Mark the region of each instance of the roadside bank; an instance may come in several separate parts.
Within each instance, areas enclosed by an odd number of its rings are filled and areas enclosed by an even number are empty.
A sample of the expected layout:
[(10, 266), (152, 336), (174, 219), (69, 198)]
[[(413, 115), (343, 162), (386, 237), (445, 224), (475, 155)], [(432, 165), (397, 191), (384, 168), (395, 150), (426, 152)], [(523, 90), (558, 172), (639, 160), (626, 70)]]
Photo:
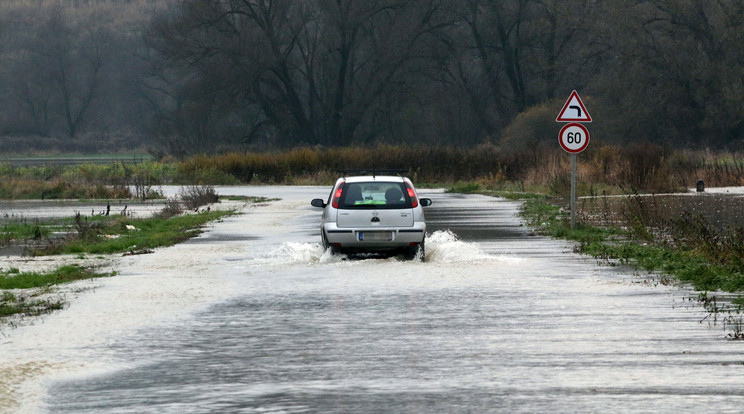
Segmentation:
[(570, 226), (570, 212), (564, 207), (562, 199), (534, 198), (525, 201), (521, 213), (523, 219), (539, 233), (576, 242), (575, 251), (590, 255), (611, 264), (628, 264), (658, 276), (661, 283), (683, 283), (691, 285), (699, 294), (701, 303), (715, 312), (723, 311), (738, 314), (744, 302), (744, 224), (740, 215), (731, 213), (744, 207), (744, 195), (739, 188), (705, 194), (634, 195), (581, 198), (577, 213), (577, 224), (573, 230)]

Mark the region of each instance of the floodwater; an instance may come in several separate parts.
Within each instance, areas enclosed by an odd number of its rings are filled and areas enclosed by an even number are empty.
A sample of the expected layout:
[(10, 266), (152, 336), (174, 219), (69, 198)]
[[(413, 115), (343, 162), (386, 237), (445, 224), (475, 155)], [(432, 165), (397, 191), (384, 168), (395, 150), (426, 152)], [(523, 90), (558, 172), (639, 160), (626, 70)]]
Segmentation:
[(32, 219), (36, 217), (58, 218), (65, 217), (71, 217), (78, 213), (84, 216), (89, 215), (104, 215), (108, 208), (110, 215), (125, 214), (138, 218), (147, 217), (162, 209), (165, 203), (161, 200), (144, 201), (118, 200), (107, 203), (99, 200), (93, 201), (59, 200), (0, 200), (0, 214), (3, 218), (18, 219)]
[(324, 252), (318, 243), (319, 211), (309, 206), (309, 199), (328, 197), (328, 187), (243, 187), (217, 189), (221, 193), (274, 197), (282, 200), (246, 207), (245, 214), (219, 222), (197, 239), (147, 255), (117, 258), (111, 266), (120, 271), (116, 277), (83, 282), (65, 310), (0, 335), (0, 411), (59, 413), (294, 413), (665, 412), (740, 412), (744, 404), (744, 341), (726, 341), (723, 328), (707, 324), (704, 311), (688, 302), (690, 291), (653, 282), (626, 269), (606, 266), (572, 252), (571, 244), (535, 236), (515, 217), (519, 203), (481, 196), (421, 191), (435, 203), (426, 210), (430, 224), (426, 262), (407, 262), (394, 257), (351, 260)]
[(650, 226), (668, 226), (670, 220), (677, 221), (684, 217), (702, 217), (707, 225), (718, 231), (730, 230), (744, 227), (744, 217), (741, 213), (744, 208), (744, 187), (724, 188), (713, 188), (699, 193), (692, 191), (687, 193), (665, 194), (650, 194), (631, 196), (580, 197), (577, 210), (579, 218), (582, 222), (594, 223), (601, 225), (627, 225), (629, 218), (641, 213)]

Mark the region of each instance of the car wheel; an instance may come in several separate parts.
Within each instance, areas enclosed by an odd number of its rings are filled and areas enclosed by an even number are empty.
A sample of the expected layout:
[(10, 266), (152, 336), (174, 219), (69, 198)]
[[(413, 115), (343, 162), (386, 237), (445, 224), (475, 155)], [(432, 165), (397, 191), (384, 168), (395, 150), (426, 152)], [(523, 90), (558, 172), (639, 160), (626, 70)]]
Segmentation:
[(330, 244), (324, 231), (321, 231), (322, 241), (322, 245), (325, 251), (330, 249), (330, 253), (332, 254), (336, 254), (340, 253), (340, 249), (337, 247)]
[(425, 261), (425, 239), (423, 239), (421, 243), (415, 246), (409, 248), (407, 256), (407, 260), (413, 260), (418, 259), (421, 261)]

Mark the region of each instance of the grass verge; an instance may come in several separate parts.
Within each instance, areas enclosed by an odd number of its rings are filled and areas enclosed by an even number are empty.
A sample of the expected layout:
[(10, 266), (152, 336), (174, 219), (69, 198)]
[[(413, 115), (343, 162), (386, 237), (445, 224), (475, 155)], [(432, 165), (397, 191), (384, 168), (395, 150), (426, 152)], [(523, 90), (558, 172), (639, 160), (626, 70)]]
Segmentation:
[(107, 276), (112, 275), (96, 272), (91, 269), (82, 267), (77, 265), (62, 266), (51, 272), (21, 272), (14, 268), (12, 268), (6, 271), (0, 270), (0, 289), (4, 290), (21, 289), (25, 289), (41, 287), (46, 287), (59, 284), (72, 282), (78, 280)]
[(712, 258), (698, 247), (667, 238), (639, 238), (637, 229), (621, 227), (606, 227), (578, 224), (571, 230), (569, 213), (544, 200), (532, 199), (526, 201), (521, 214), (530, 226), (537, 228), (540, 233), (559, 238), (577, 242), (576, 251), (610, 261), (633, 265), (643, 269), (669, 275), (683, 282), (689, 283), (698, 291), (713, 291), (744, 292), (744, 273), (738, 264), (722, 262)]
[(76, 216), (74, 223), (75, 231), (62, 241), (42, 248), (34, 249), (32, 253), (36, 255), (71, 254), (96, 254), (129, 253), (160, 247), (170, 246), (196, 236), (201, 233), (205, 224), (212, 221), (217, 221), (225, 217), (236, 214), (233, 210), (214, 210), (165, 218), (159, 216), (142, 219), (134, 219), (127, 217), (112, 217), (105, 220), (89, 220), (84, 217)]
[[(65, 302), (59, 298), (47, 298), (39, 297), (50, 290), (52, 286), (71, 282), (79, 280), (110, 276), (116, 273), (101, 273), (89, 268), (84, 268), (77, 265), (66, 265), (49, 272), (21, 272), (17, 269), (0, 270), (0, 320), (12, 316), (37, 316), (64, 308)], [(28, 290), (41, 287), (41, 290), (33, 293)]]

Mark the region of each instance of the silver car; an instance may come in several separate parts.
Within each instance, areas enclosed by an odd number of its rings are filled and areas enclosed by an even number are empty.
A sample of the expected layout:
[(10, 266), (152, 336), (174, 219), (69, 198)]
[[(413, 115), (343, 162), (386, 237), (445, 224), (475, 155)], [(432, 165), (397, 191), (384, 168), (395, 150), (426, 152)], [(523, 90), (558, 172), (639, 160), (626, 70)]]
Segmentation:
[(323, 208), (320, 232), (323, 246), (334, 253), (338, 252), (350, 254), (357, 253), (404, 253), (410, 259), (419, 258), (423, 260), (425, 252), (426, 223), (422, 207), (431, 205), (431, 200), (427, 198), (419, 198), (413, 184), (408, 178), (397, 176), (383, 176), (372, 175), (339, 178), (333, 188), (327, 201), (320, 199), (312, 199), (311, 206)]

